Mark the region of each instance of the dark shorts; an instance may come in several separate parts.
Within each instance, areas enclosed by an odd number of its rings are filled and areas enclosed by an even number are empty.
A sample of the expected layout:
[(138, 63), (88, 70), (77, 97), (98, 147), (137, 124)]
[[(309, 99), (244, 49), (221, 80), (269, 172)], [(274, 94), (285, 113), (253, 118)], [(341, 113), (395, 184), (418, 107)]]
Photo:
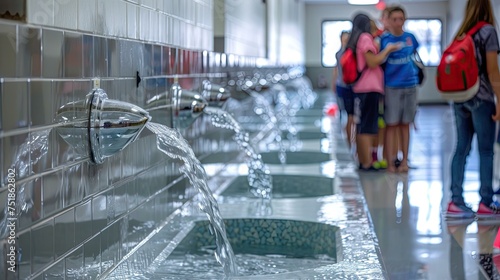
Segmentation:
[(337, 93), (337, 95), (341, 102), (339, 102), (339, 106), (341, 110), (345, 110), (348, 115), (354, 115), (354, 103), (355, 95), (350, 87), (346, 88), (347, 87), (338, 86), (336, 87)]
[(356, 94), (357, 100), (356, 104), (357, 130), (357, 134), (378, 134), (378, 128), (379, 106), (379, 98), (380, 94), (375, 92), (371, 92), (369, 93), (360, 93)]

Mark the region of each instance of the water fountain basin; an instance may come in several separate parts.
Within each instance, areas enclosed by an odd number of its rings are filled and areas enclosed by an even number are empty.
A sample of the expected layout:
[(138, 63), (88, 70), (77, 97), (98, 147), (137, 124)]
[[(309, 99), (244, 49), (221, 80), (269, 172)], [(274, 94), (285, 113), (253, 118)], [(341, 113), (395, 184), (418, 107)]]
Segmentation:
[[(340, 231), (338, 227), (321, 223), (282, 219), (237, 218), (224, 220), (229, 241), (234, 250), (239, 268), (239, 276), (269, 275), (315, 268), (336, 263), (341, 260), (341, 244)], [(192, 279), (219, 279), (223, 276), (222, 270), (215, 262), (213, 255), (215, 241), (214, 236), (210, 233), (207, 221), (196, 221), (194, 226), (174, 248), (167, 247), (151, 265), (148, 270), (150, 279), (188, 279), (182, 277), (188, 277)]]
[[(295, 152), (286, 152), (286, 165), (293, 164), (314, 164), (326, 162), (331, 160), (331, 155), (328, 153), (317, 152), (305, 151), (299, 151)], [(262, 159), (264, 163), (269, 164), (281, 164), (279, 157), (279, 151), (274, 151), (272, 152), (267, 152), (261, 153)]]
[[(272, 175), (273, 181), (273, 199), (288, 198), (304, 198), (334, 195), (334, 179), (322, 176), (290, 175)], [(220, 195), (224, 197), (237, 197), (254, 198), (256, 197), (249, 192), (249, 184), (246, 176), (239, 176), (234, 179)]]

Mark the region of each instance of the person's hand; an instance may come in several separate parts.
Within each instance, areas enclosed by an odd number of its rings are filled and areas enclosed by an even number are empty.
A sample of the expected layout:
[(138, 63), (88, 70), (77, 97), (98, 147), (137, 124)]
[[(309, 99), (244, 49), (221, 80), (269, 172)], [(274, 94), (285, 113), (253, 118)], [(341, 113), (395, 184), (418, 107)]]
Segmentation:
[(497, 100), (496, 107), (496, 112), (493, 116), (492, 114), (492, 119), (495, 121), (500, 121), (500, 102), (498, 101)]
[(388, 51), (389, 52), (397, 51), (397, 50), (401, 49), (401, 44), (397, 43), (391, 43), (387, 44), (386, 48)]

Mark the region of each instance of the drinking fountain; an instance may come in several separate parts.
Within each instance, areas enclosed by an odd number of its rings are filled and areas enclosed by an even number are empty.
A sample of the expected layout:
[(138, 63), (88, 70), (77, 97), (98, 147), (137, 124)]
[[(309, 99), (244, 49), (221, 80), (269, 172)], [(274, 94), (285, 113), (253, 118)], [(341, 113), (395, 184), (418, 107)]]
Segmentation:
[(225, 88), (220, 85), (214, 84), (208, 80), (204, 80), (202, 83), (202, 89), (203, 87), (202, 95), (207, 101), (209, 106), (214, 107), (222, 107), (224, 104), (231, 96), (230, 92)]
[(159, 94), (147, 100), (145, 108), (152, 116), (155, 121), (176, 128), (187, 128), (192, 124), (197, 117), (201, 115), (204, 109), (208, 105), (208, 101), (199, 93), (183, 89), (178, 82), (177, 78), (175, 78), (174, 82), (170, 88), (170, 90)]
[(151, 118), (148, 112), (141, 108), (133, 104), (116, 100), (109, 99), (105, 91), (99, 88), (96, 88), (87, 95), (85, 100), (81, 100), (68, 103), (59, 108), (56, 115), (55, 122), (63, 124), (56, 128), (57, 133), (80, 154), (88, 155), (93, 163), (99, 164), (103, 162), (105, 158), (109, 157), (124, 149), (129, 144), (135, 140), (146, 124)]

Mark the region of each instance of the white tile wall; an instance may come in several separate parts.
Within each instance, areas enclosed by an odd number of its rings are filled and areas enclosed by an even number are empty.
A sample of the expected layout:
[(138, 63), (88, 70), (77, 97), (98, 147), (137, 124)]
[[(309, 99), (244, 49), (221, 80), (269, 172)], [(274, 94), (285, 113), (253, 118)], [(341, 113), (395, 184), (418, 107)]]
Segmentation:
[(134, 4), (130, 3), (127, 3), (127, 20), (126, 18), (127, 24), (127, 38), (133, 39), (137, 39), (138, 37), (138, 6)]
[(78, 15), (77, 26), (80, 31), (92, 32), (95, 30), (96, 16), (96, 11), (97, 7), (96, 0), (78, 0), (77, 13)]
[(172, 45), (177, 47), (204, 50), (213, 50), (213, 29), (212, 14), (213, 0), (27, 0), (27, 23), (71, 30), (77, 30), (99, 35), (142, 40), (150, 42)]
[(54, 10), (53, 8), (54, 4), (54, 0), (27, 0), (27, 21), (30, 23), (43, 25), (50, 26), (54, 26)]
[(78, 1), (73, 2), (65, 0), (54, 0), (54, 4), (53, 8), (54, 12), (54, 26), (64, 28), (76, 30), (77, 28), (77, 24), (78, 16), (77, 18), (78, 5)]

